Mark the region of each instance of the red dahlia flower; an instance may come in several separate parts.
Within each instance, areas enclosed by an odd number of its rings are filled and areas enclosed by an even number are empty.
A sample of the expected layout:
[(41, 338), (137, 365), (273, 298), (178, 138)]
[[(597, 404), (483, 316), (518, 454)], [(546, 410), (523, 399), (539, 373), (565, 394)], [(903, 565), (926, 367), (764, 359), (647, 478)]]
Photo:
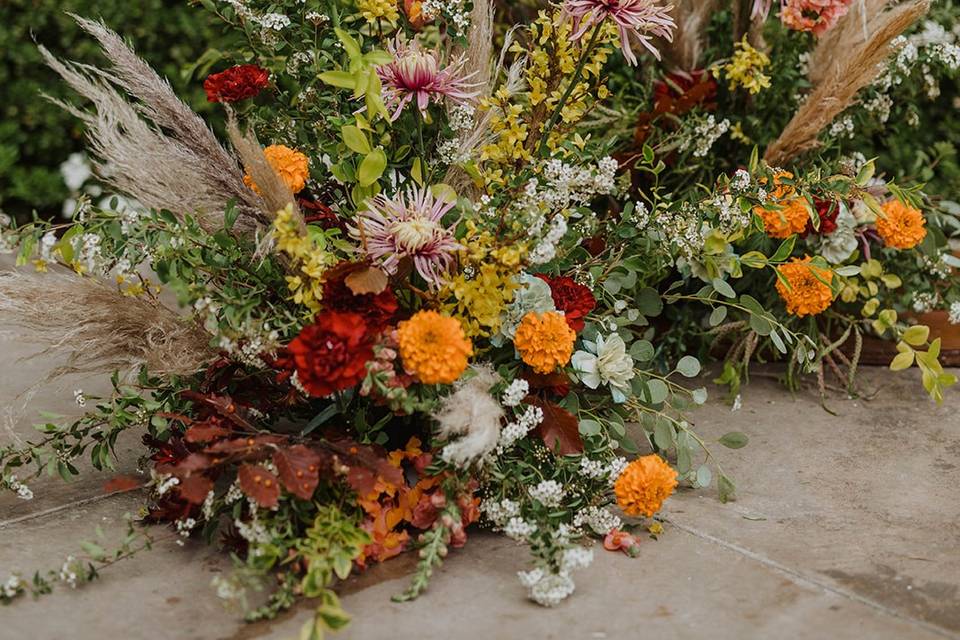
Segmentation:
[(583, 318), (596, 307), (596, 300), (588, 287), (577, 283), (571, 278), (566, 276), (552, 277), (541, 274), (536, 275), (546, 282), (550, 287), (553, 300), (556, 308), (564, 313), (568, 326), (576, 332), (582, 331), (585, 325)]
[(319, 313), (314, 324), (304, 327), (296, 338), (287, 347), (293, 359), (299, 382), (311, 396), (324, 397), (356, 385), (364, 379), (366, 372), (366, 364), (373, 356), (373, 344), (364, 319), (360, 314), (327, 311)]
[(269, 71), (253, 64), (247, 64), (232, 67), (222, 72), (209, 75), (204, 82), (204, 86), (207, 96), (208, 102), (215, 102), (232, 103), (256, 96), (269, 83)]
[(323, 284), (323, 295), (322, 302), (325, 309), (338, 312), (351, 312), (361, 316), (371, 331), (379, 331), (386, 327), (394, 318), (398, 310), (399, 306), (393, 291), (388, 288), (379, 293), (355, 294), (346, 283), (347, 276), (354, 271), (349, 263), (342, 263), (332, 269)]

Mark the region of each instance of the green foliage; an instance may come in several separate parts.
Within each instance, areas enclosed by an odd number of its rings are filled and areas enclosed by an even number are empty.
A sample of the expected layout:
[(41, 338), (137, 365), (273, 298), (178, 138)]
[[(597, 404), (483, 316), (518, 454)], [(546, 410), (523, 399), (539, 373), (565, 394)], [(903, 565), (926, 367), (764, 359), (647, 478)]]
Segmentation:
[(124, 35), (136, 43), (138, 53), (170, 79), (179, 95), (194, 107), (202, 109), (206, 103), (200, 83), (182, 76), (181, 68), (195, 60), (209, 43), (213, 34), (210, 21), (204, 13), (191, 8), (184, 2), (167, 2), (163, 0), (144, 0), (132, 3), (115, 0), (104, 0), (93, 3), (76, 0), (7, 0), (0, 4), (0, 81), (4, 98), (0, 108), (0, 209), (20, 219), (30, 216), (35, 208), (43, 218), (59, 214), (63, 200), (70, 195), (59, 173), (59, 166), (71, 153), (83, 150), (82, 129), (76, 118), (43, 98), (42, 94), (69, 101), (75, 96), (54, 72), (43, 65), (36, 43), (58, 52), (67, 52), (70, 59), (93, 63), (102, 62), (96, 57), (97, 45), (85, 35), (66, 12), (75, 12), (86, 17), (103, 18), (109, 25), (122, 26)]

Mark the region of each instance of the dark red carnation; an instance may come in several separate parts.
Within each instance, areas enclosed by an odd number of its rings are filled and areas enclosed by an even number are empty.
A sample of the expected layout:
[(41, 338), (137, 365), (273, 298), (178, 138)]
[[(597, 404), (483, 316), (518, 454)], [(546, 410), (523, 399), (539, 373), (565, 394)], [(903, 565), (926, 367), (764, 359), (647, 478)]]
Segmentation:
[(585, 326), (584, 317), (596, 307), (596, 300), (588, 287), (577, 283), (571, 278), (566, 276), (550, 277), (543, 274), (537, 276), (549, 284), (555, 306), (558, 310), (563, 311), (568, 324), (576, 332), (582, 331)]
[(819, 230), (813, 228), (812, 221), (808, 220), (806, 228), (802, 236), (805, 237), (812, 233), (822, 235), (828, 235), (834, 232), (837, 228), (836, 220), (839, 214), (839, 204), (833, 201), (815, 198), (814, 201), (820, 221)]
[(256, 96), (269, 83), (269, 71), (253, 64), (247, 64), (232, 67), (222, 72), (209, 75), (204, 82), (204, 87), (209, 102), (233, 103)]
[(377, 294), (354, 294), (346, 283), (346, 278), (352, 271), (350, 263), (342, 263), (328, 272), (328, 276), (323, 284), (323, 295), (322, 302), (325, 309), (338, 312), (350, 312), (360, 315), (372, 332), (377, 332), (385, 328), (394, 319), (399, 307), (397, 300), (392, 290), (388, 288)]
[(288, 346), (288, 350), (293, 359), (299, 382), (311, 396), (324, 397), (356, 385), (365, 377), (366, 364), (373, 356), (373, 342), (364, 319), (360, 314), (325, 311), (318, 314), (314, 324), (304, 327), (299, 334)]

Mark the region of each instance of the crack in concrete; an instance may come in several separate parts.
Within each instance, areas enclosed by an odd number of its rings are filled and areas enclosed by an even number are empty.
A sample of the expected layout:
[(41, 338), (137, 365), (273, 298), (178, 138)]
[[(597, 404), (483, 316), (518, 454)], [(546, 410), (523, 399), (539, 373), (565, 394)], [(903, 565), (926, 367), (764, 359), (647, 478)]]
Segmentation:
[(0, 521), (0, 529), (17, 524), (41, 518), (61, 512), (66, 510), (89, 505), (114, 497), (142, 490), (145, 486), (139, 486), (131, 488), (95, 496), (63, 504), (46, 509), (7, 520)]
[(812, 589), (833, 594), (869, 607), (881, 613), (907, 622), (932, 633), (951, 640), (960, 640), (960, 635), (921, 619), (916, 618), (852, 591), (817, 580), (799, 571), (735, 543), (724, 540), (706, 532), (669, 518), (665, 520), (678, 529), (692, 536), (715, 544), (745, 557), (787, 577), (797, 584)]

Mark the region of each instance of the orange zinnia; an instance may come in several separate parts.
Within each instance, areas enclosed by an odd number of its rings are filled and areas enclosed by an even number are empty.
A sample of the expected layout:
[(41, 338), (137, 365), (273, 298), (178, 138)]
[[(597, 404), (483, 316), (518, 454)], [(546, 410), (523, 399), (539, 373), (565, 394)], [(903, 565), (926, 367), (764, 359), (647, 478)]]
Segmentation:
[[(292, 193), (296, 194), (304, 188), (309, 174), (309, 164), (307, 156), (300, 152), (283, 145), (272, 145), (265, 148), (263, 152), (269, 164)], [(249, 174), (244, 176), (244, 183), (259, 195), (259, 189)]]
[(530, 312), (525, 315), (515, 333), (514, 344), (523, 361), (540, 374), (549, 374), (568, 363), (572, 355), (576, 334), (569, 326), (564, 316), (555, 312)]
[(876, 227), (886, 246), (898, 249), (910, 249), (919, 244), (926, 237), (925, 220), (920, 210), (893, 199), (883, 204), (882, 207), (885, 217), (877, 216)]
[(450, 384), (459, 378), (468, 365), (468, 358), (473, 352), (470, 340), (466, 338), (460, 323), (451, 317), (441, 315), (435, 311), (420, 311), (408, 320), (399, 323), (397, 333), (400, 356), (406, 369), (416, 374), (424, 384)]
[(811, 258), (808, 256), (802, 259), (794, 258), (790, 263), (779, 266), (778, 271), (789, 284), (789, 288), (779, 277), (776, 283), (776, 289), (785, 302), (788, 312), (799, 317), (819, 314), (829, 307), (833, 298), (833, 293), (828, 283), (832, 281), (832, 274), (829, 270), (815, 266), (811, 262)]
[(624, 470), (616, 480), (614, 490), (618, 505), (627, 515), (634, 516), (644, 515), (649, 517), (655, 514), (677, 486), (677, 473), (659, 455), (651, 454), (633, 460)]

